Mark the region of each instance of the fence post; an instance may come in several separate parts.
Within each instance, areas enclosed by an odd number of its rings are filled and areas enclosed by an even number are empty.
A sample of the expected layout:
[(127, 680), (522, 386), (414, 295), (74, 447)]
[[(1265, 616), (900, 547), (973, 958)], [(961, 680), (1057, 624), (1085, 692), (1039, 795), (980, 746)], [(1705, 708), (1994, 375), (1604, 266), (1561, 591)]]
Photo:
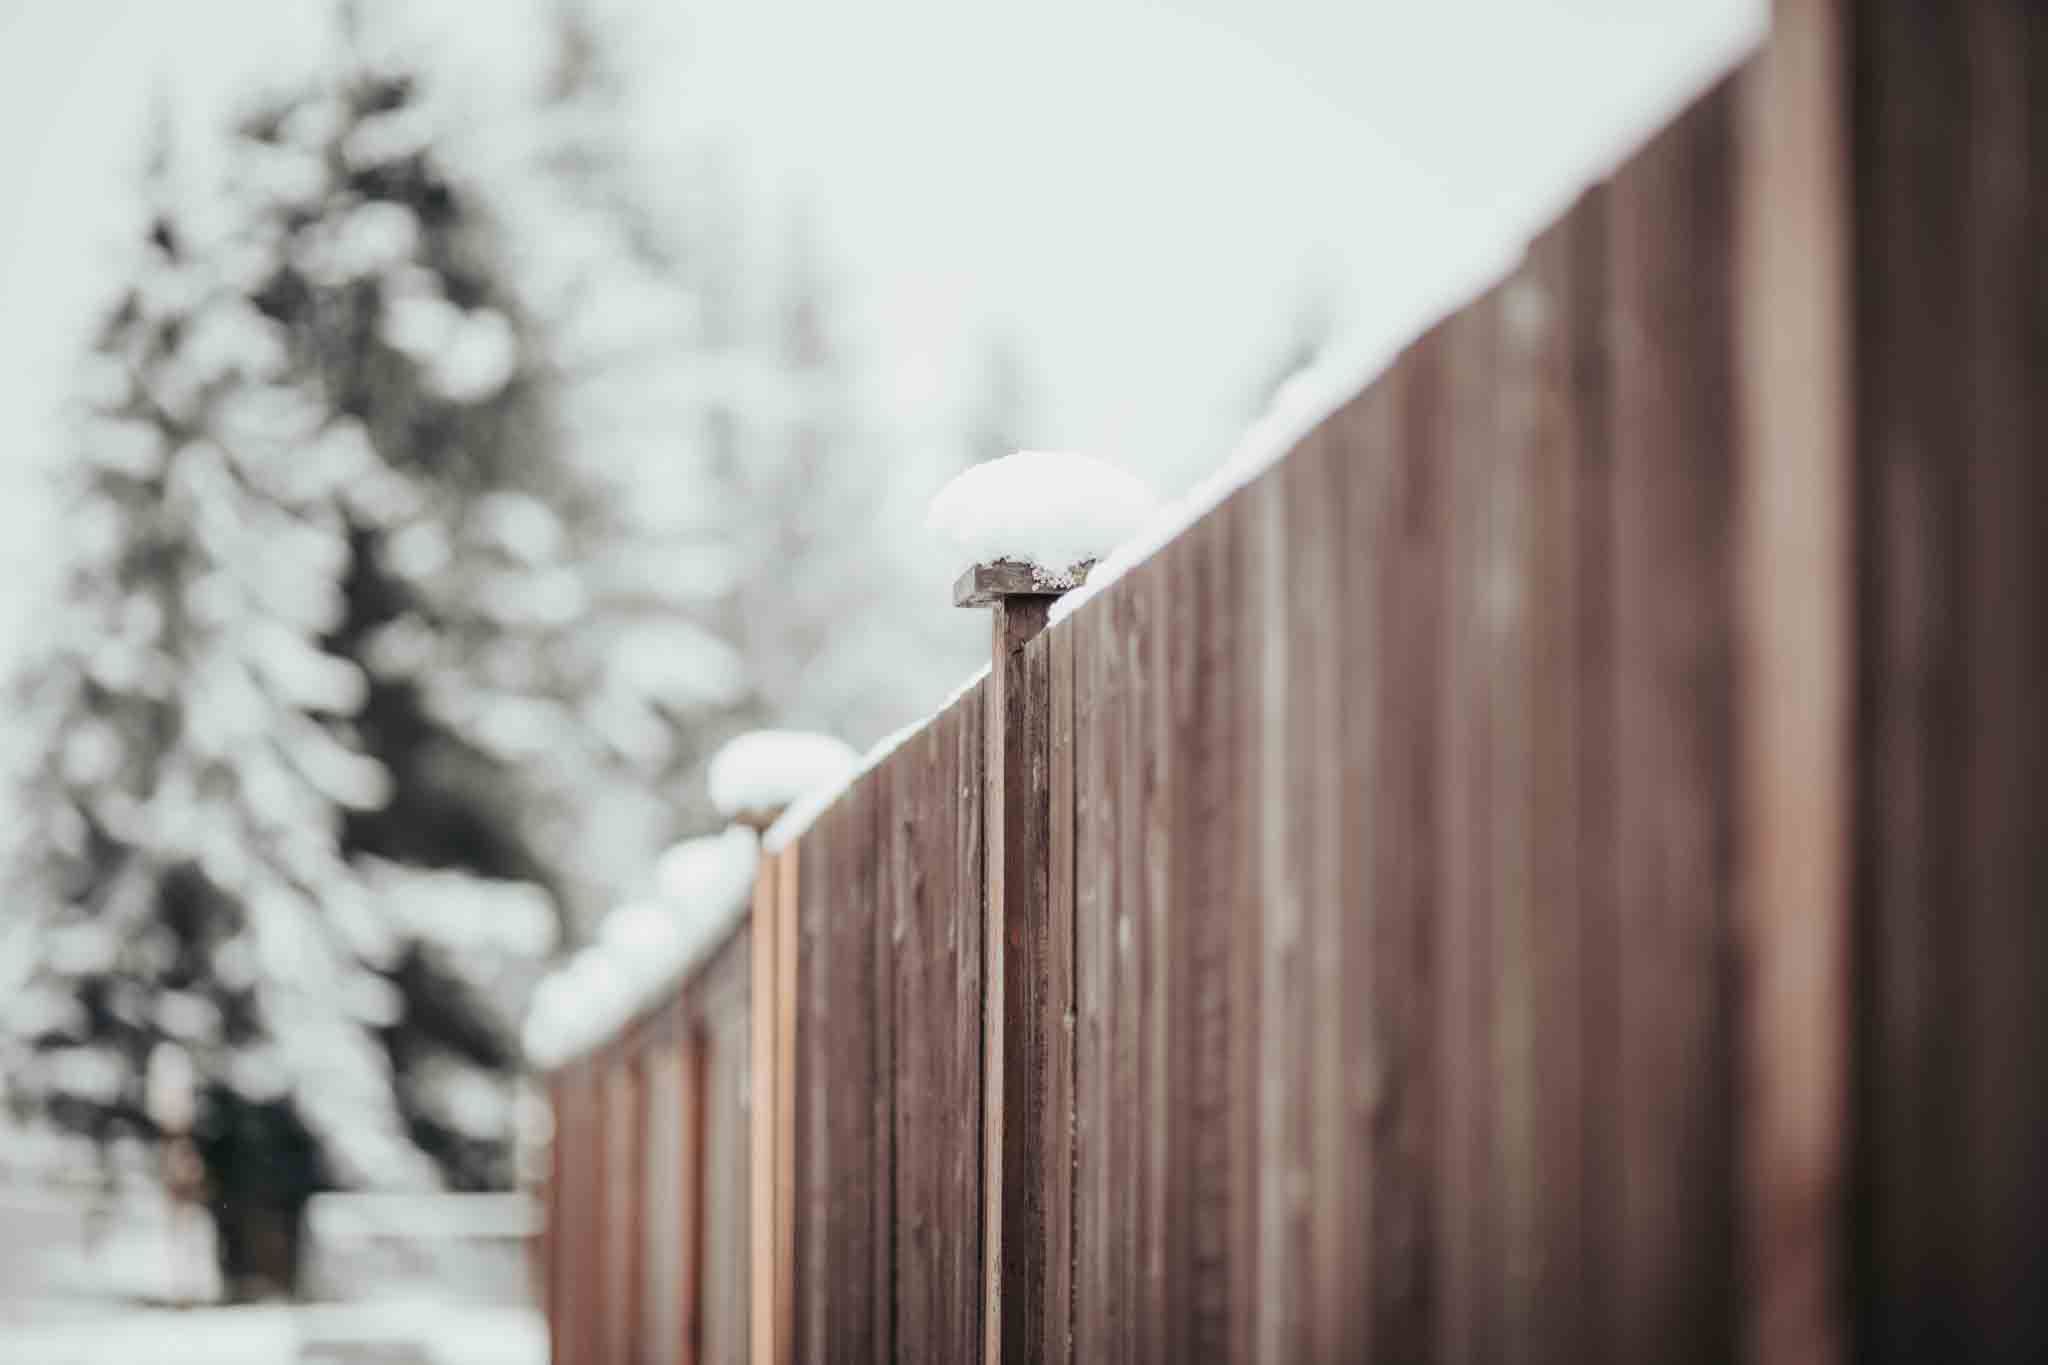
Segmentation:
[(1028, 666), (1025, 644), (1047, 627), (1051, 602), (1083, 575), (1047, 575), (1028, 565), (1007, 562), (973, 566), (955, 583), (955, 606), (992, 608), (992, 666), (986, 691), (983, 1145), (984, 1364), (1047, 1360), (1048, 1211), (1044, 1201), (1050, 1159), (1043, 1126), (1035, 1121), (1048, 1100), (1053, 1034), (1064, 1022), (1051, 1017), (1057, 946), (1050, 940), (1048, 892), (1049, 678), (1045, 669)]
[[(794, 1167), (795, 862), (793, 848), (784, 855), (763, 854), (758, 864), (749, 931), (751, 955), (749, 1129), (750, 1239), (749, 1310), (752, 1365), (785, 1365), (793, 1359)], [(744, 812), (738, 820), (764, 834), (783, 810), (779, 807)]]

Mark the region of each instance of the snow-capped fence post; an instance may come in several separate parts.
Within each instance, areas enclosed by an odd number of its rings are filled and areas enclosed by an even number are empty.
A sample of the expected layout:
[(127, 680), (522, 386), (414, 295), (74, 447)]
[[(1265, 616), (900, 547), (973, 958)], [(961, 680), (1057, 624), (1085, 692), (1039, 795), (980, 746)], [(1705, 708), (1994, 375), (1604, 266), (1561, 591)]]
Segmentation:
[(1055, 597), (1085, 576), (1085, 570), (1055, 578), (1034, 566), (1003, 563), (972, 566), (954, 586), (956, 606), (989, 606), (993, 619), (985, 731), (985, 999), (983, 1091), (984, 1251), (984, 1360), (1045, 1360), (1048, 1212), (1037, 1195), (1046, 1187), (1047, 1145), (1036, 1116), (1045, 1110), (1050, 1084), (1046, 1066), (1052, 1050), (1054, 974), (1072, 963), (1051, 941), (1048, 891), (1050, 682), (1042, 651), (1028, 654), (1024, 646), (1046, 628)]
[(1066, 1226), (1051, 1214), (1048, 1192), (1061, 1187), (1054, 1166), (1070, 1159), (1056, 1118), (1071, 1097), (1072, 1078), (1055, 1046), (1072, 998), (1072, 945), (1050, 931), (1050, 672), (1047, 651), (1025, 649), (1048, 625), (1054, 600), (1083, 584), (1093, 566), (1136, 533), (1154, 508), (1151, 492), (1126, 472), (1097, 458), (1071, 453), (1025, 451), (967, 469), (933, 498), (927, 525), (950, 540), (967, 566), (953, 587), (955, 606), (992, 609), (991, 664), (985, 691), (984, 753), (983, 1277), (984, 1362), (1041, 1361), (1064, 1355), (1064, 1305), (1051, 1305), (1051, 1267), (1067, 1258)]

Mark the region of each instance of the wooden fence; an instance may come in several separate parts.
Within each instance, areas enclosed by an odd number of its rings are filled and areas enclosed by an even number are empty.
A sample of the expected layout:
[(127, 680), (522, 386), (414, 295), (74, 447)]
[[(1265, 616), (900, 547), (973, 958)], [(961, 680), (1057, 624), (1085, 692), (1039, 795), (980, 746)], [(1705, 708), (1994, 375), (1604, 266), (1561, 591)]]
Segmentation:
[(998, 604), (993, 673), (867, 774), (789, 849), (765, 861), (752, 920), (670, 1007), (553, 1079), (559, 1127), (548, 1279), (558, 1361), (699, 1360), (2013, 1360), (2048, 1358), (2048, 529), (2048, 23), (2023, 4), (1947, 6), (1785, 4), (1771, 42), (1542, 233), (1512, 276), (1424, 336), (1281, 462), (1050, 630), (1040, 600)]

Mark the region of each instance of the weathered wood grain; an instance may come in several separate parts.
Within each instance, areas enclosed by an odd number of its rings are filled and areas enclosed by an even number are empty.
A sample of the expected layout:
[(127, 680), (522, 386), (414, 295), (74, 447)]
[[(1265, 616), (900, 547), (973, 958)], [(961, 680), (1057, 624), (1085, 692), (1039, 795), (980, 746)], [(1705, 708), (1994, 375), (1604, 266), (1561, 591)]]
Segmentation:
[(945, 712), (887, 761), (876, 775), (878, 786), (879, 893), (894, 970), (892, 1294), (899, 1358), (974, 1361), (982, 1348), (980, 1236), (982, 956), (981, 766), (982, 698), (978, 690)]
[(985, 685), (985, 808), (991, 813), (986, 846), (986, 918), (982, 937), (984, 956), (983, 1168), (987, 1173), (983, 1217), (985, 1358), (1035, 1362), (1045, 1355), (1047, 1266), (1046, 1149), (1042, 1120), (1049, 1081), (1052, 1020), (1048, 1013), (1051, 946), (1046, 878), (1047, 840), (1049, 686), (1045, 653), (1025, 648), (1045, 627), (1051, 597), (1000, 596), (992, 611), (992, 670)]
[(1732, 542), (1734, 476), (1732, 246), (1737, 93), (1731, 80), (1706, 95), (1621, 169), (1610, 188), (1615, 626), (1616, 825), (1620, 878), (1621, 1274), (1619, 1355), (1718, 1362), (1733, 1353), (1732, 1021), (1732, 890), (1738, 867), (1734, 813)]
[(2048, 1033), (2048, 806), (2041, 794), (2048, 744), (2040, 700), (2048, 673), (2048, 553), (2043, 549), (2048, 491), (2042, 453), (2048, 437), (2048, 296), (2040, 244), (2048, 234), (2043, 148), (2048, 146), (2048, 36), (2039, 7), (2015, 2), (1946, 7), (1862, 3), (1848, 5), (1854, 345), (1854, 476), (1858, 489), (1857, 941), (1855, 1262), (1857, 1355), (1874, 1360), (2024, 1360), (2048, 1355), (2048, 1175), (2048, 1085), (2038, 1039)]

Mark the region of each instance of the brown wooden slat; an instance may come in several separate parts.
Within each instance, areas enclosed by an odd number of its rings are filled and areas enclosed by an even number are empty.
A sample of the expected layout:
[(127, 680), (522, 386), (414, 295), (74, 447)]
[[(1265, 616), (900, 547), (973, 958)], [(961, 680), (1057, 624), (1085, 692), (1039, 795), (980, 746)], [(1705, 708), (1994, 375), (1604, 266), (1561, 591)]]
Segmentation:
[(1154, 808), (1157, 773), (1148, 713), (1148, 656), (1152, 628), (1151, 599), (1129, 578), (1122, 589), (1108, 595), (1116, 636), (1111, 666), (1116, 674), (1118, 763), (1122, 778), (1118, 788), (1117, 844), (1114, 863), (1114, 951), (1110, 965), (1113, 1028), (1109, 1063), (1113, 1108), (1108, 1139), (1117, 1231), (1112, 1239), (1112, 1280), (1119, 1308), (1114, 1339), (1124, 1359), (1141, 1360), (1152, 1321), (1147, 1309), (1145, 1241), (1152, 1191), (1146, 1176), (1147, 1139), (1162, 1119), (1148, 1089), (1145, 1046), (1150, 998), (1145, 979), (1151, 923), (1149, 911), (1148, 823)]
[(1387, 663), (1375, 703), (1377, 735), (1369, 801), (1375, 830), (1369, 876), (1367, 952), (1377, 1065), (1373, 1083), (1369, 1335), (1372, 1350), (1388, 1359), (1429, 1359), (1435, 1339), (1437, 1057), (1433, 1037), (1438, 979), (1436, 944), (1438, 780), (1435, 764), (1440, 722), (1443, 547), (1447, 523), (1442, 404), (1445, 362), (1443, 337), (1432, 332), (1406, 351), (1389, 379), (1397, 455), (1389, 495), (1396, 505), (1394, 547), (1380, 587), (1381, 654)]
[(775, 1337), (778, 1360), (786, 1363), (794, 1358), (791, 1325), (795, 1297), (796, 1219), (796, 1100), (798, 1033), (798, 920), (801, 891), (800, 859), (795, 850), (785, 849), (774, 855), (774, 918), (775, 922), (773, 1111), (774, 1303), (777, 1323)]
[(1041, 1123), (1047, 1091), (1051, 1024), (1047, 1009), (1050, 945), (1046, 875), (1048, 688), (1044, 650), (1027, 653), (1025, 645), (1044, 629), (1051, 598), (1026, 596), (997, 598), (992, 613), (992, 671), (985, 685), (986, 809), (991, 813), (986, 850), (984, 1081), (984, 1211), (983, 1215), (985, 1358), (1024, 1361), (1043, 1359), (1046, 1320), (1045, 1134)]
[(1118, 1215), (1112, 1146), (1113, 1129), (1121, 1120), (1111, 1079), (1116, 1002), (1113, 993), (1117, 900), (1115, 881), (1121, 754), (1112, 663), (1119, 645), (1111, 614), (1099, 600), (1074, 619), (1076, 820), (1076, 990), (1079, 1030), (1076, 1047), (1076, 1099), (1075, 1360), (1111, 1360), (1121, 1349), (1120, 1315), (1124, 1301), (1115, 1274), (1115, 1239), (1125, 1225)]
[[(1259, 1018), (1258, 1280), (1259, 1356), (1268, 1359), (1301, 1359), (1307, 1350), (1306, 1285), (1309, 1217), (1307, 1179), (1308, 1056), (1306, 906), (1312, 877), (1314, 795), (1303, 788), (1315, 770), (1301, 771), (1296, 736), (1307, 751), (1322, 715), (1304, 716), (1300, 711), (1315, 680), (1307, 658), (1311, 628), (1304, 617), (1301, 630), (1290, 629), (1294, 592), (1307, 592), (1311, 611), (1330, 609), (1328, 583), (1293, 584), (1294, 551), (1316, 533), (1292, 523), (1301, 510), (1293, 496), (1292, 466), (1267, 473), (1246, 492), (1255, 531), (1246, 569), (1254, 584), (1253, 617), (1262, 638), (1256, 764), (1248, 779), (1259, 859), (1259, 948), (1264, 996)], [(1312, 435), (1305, 444), (1313, 459), (1322, 438)]]
[(1074, 1134), (1076, 1119), (1075, 1068), (1078, 1024), (1075, 967), (1076, 929), (1076, 798), (1073, 629), (1062, 625), (1046, 632), (1049, 709), (1048, 856), (1048, 1014), (1058, 1025), (1052, 1033), (1043, 1129), (1046, 1154), (1046, 1281), (1044, 1351), (1048, 1365), (1070, 1365), (1074, 1358), (1075, 1155)]
[[(1255, 1359), (1260, 1329), (1260, 1031), (1263, 922), (1258, 903), (1261, 851), (1255, 808), (1241, 800), (1229, 855), (1221, 870), (1230, 904), (1219, 948), (1226, 953), (1227, 1043), (1225, 1058), (1228, 1266), (1224, 1276), (1228, 1305), (1227, 1342), (1230, 1359)], [(1242, 792), (1250, 792), (1258, 767), (1263, 697), (1262, 648), (1256, 606), (1266, 588), (1252, 569), (1259, 550), (1248, 500), (1234, 496), (1213, 514), (1222, 542), (1220, 556), (1229, 573), (1218, 591), (1222, 610), (1228, 613), (1229, 633), (1219, 639), (1219, 664), (1235, 682), (1235, 695), (1217, 698), (1218, 716), (1230, 718), (1218, 742)]]
[(1384, 612), (1400, 543), (1398, 387), (1384, 378), (1329, 419), (1326, 442), (1296, 459), (1318, 458), (1324, 466), (1304, 491), (1322, 496), (1334, 521), (1333, 564), (1318, 589), (1329, 594), (1344, 622), (1321, 666), (1331, 671), (1320, 705), (1335, 708), (1324, 760), (1334, 780), (1324, 793), (1335, 825), (1317, 832), (1337, 845), (1319, 852), (1331, 881), (1310, 901), (1311, 969), (1311, 1073), (1315, 1078), (1308, 1145), (1311, 1228), (1307, 1316), (1308, 1352), (1317, 1359), (1365, 1359), (1371, 1350), (1372, 1242), (1375, 1188), (1381, 1175), (1372, 1162), (1376, 1097), (1385, 1073), (1377, 998), (1372, 988), (1376, 850), (1384, 834), (1377, 822), (1375, 782), (1382, 745), (1393, 741), (1381, 731), (1389, 673), (1403, 664), (1386, 650)]
[(754, 1240), (753, 1117), (760, 1104), (750, 1053), (754, 1034), (752, 926), (747, 926), (701, 976), (693, 1004), (693, 1021), (702, 1032), (704, 1095), (702, 1182), (704, 1216), (702, 1221), (700, 1350), (705, 1365), (738, 1365), (751, 1359), (756, 1300), (753, 1294)]
[(980, 1162), (981, 896), (981, 698), (977, 691), (942, 714), (880, 769), (880, 899), (895, 960), (893, 1162), (894, 1330), (899, 1358), (975, 1360), (981, 1348)]
[(2048, 965), (2048, 818), (2040, 792), (2048, 755), (2040, 698), (2048, 671), (2043, 459), (2048, 341), (2043, 149), (2048, 146), (2048, 29), (2037, 6), (2009, 2), (1946, 7), (1864, 2), (1849, 6), (1855, 351), (1855, 460), (1860, 573), (1856, 918), (1858, 972), (1856, 1214), (1857, 1354), (1872, 1359), (2039, 1360), (2048, 1348), (2040, 1302), (2048, 1295), (2048, 1092), (2038, 1040), (2048, 1029), (2041, 978)]
[(1521, 804), (1520, 832), (1503, 834), (1504, 887), (1526, 877), (1526, 892), (1503, 895), (1499, 964), (1502, 989), (1504, 1148), (1509, 1188), (1504, 1238), (1505, 1355), (1558, 1365), (1613, 1356), (1593, 1329), (1614, 1281), (1606, 1210), (1614, 1168), (1611, 762), (1607, 475), (1608, 381), (1604, 190), (1595, 190), (1538, 240), (1502, 299), (1504, 431), (1512, 498), (1524, 521), (1513, 551), (1522, 566), (1516, 604), (1519, 692), (1493, 697), (1497, 744), (1515, 747), (1517, 773), (1502, 772), (1496, 796)]
[(1495, 1259), (1498, 1192), (1494, 1181), (1493, 912), (1493, 833), (1490, 683), (1494, 664), (1489, 648), (1491, 576), (1496, 515), (1491, 465), (1499, 449), (1495, 384), (1497, 291), (1474, 301), (1443, 325), (1447, 381), (1439, 391), (1448, 515), (1445, 541), (1439, 852), (1437, 1045), (1439, 1088), (1439, 1356), (1450, 1365), (1490, 1358), (1498, 1349)]
[(783, 1359), (782, 1334), (788, 1330), (786, 1306), (777, 1299), (778, 1230), (776, 1096), (775, 1066), (779, 1054), (777, 988), (779, 915), (776, 889), (777, 859), (764, 856), (758, 867), (750, 919), (751, 973), (749, 1054), (751, 1065), (749, 1121), (750, 1137), (750, 1283), (754, 1288), (750, 1307), (751, 1357), (762, 1365), (771, 1365)]
[(1610, 193), (1614, 382), (1616, 832), (1621, 882), (1621, 1176), (1620, 1355), (1629, 1359), (1724, 1360), (1733, 1350), (1731, 898), (1738, 865), (1733, 822), (1733, 646), (1731, 532), (1735, 472), (1731, 260), (1737, 93), (1729, 80), (1694, 105), (1615, 176)]
[(1740, 843), (1745, 850), (1738, 906), (1743, 994), (1739, 1087), (1741, 1345), (1757, 1365), (1839, 1362), (1847, 1351), (1845, 1230), (1850, 1014), (1850, 899), (1854, 622), (1848, 105), (1845, 6), (1826, 0), (1779, 6), (1770, 43), (1746, 89), (1737, 208), (1739, 482), (1738, 529)]

